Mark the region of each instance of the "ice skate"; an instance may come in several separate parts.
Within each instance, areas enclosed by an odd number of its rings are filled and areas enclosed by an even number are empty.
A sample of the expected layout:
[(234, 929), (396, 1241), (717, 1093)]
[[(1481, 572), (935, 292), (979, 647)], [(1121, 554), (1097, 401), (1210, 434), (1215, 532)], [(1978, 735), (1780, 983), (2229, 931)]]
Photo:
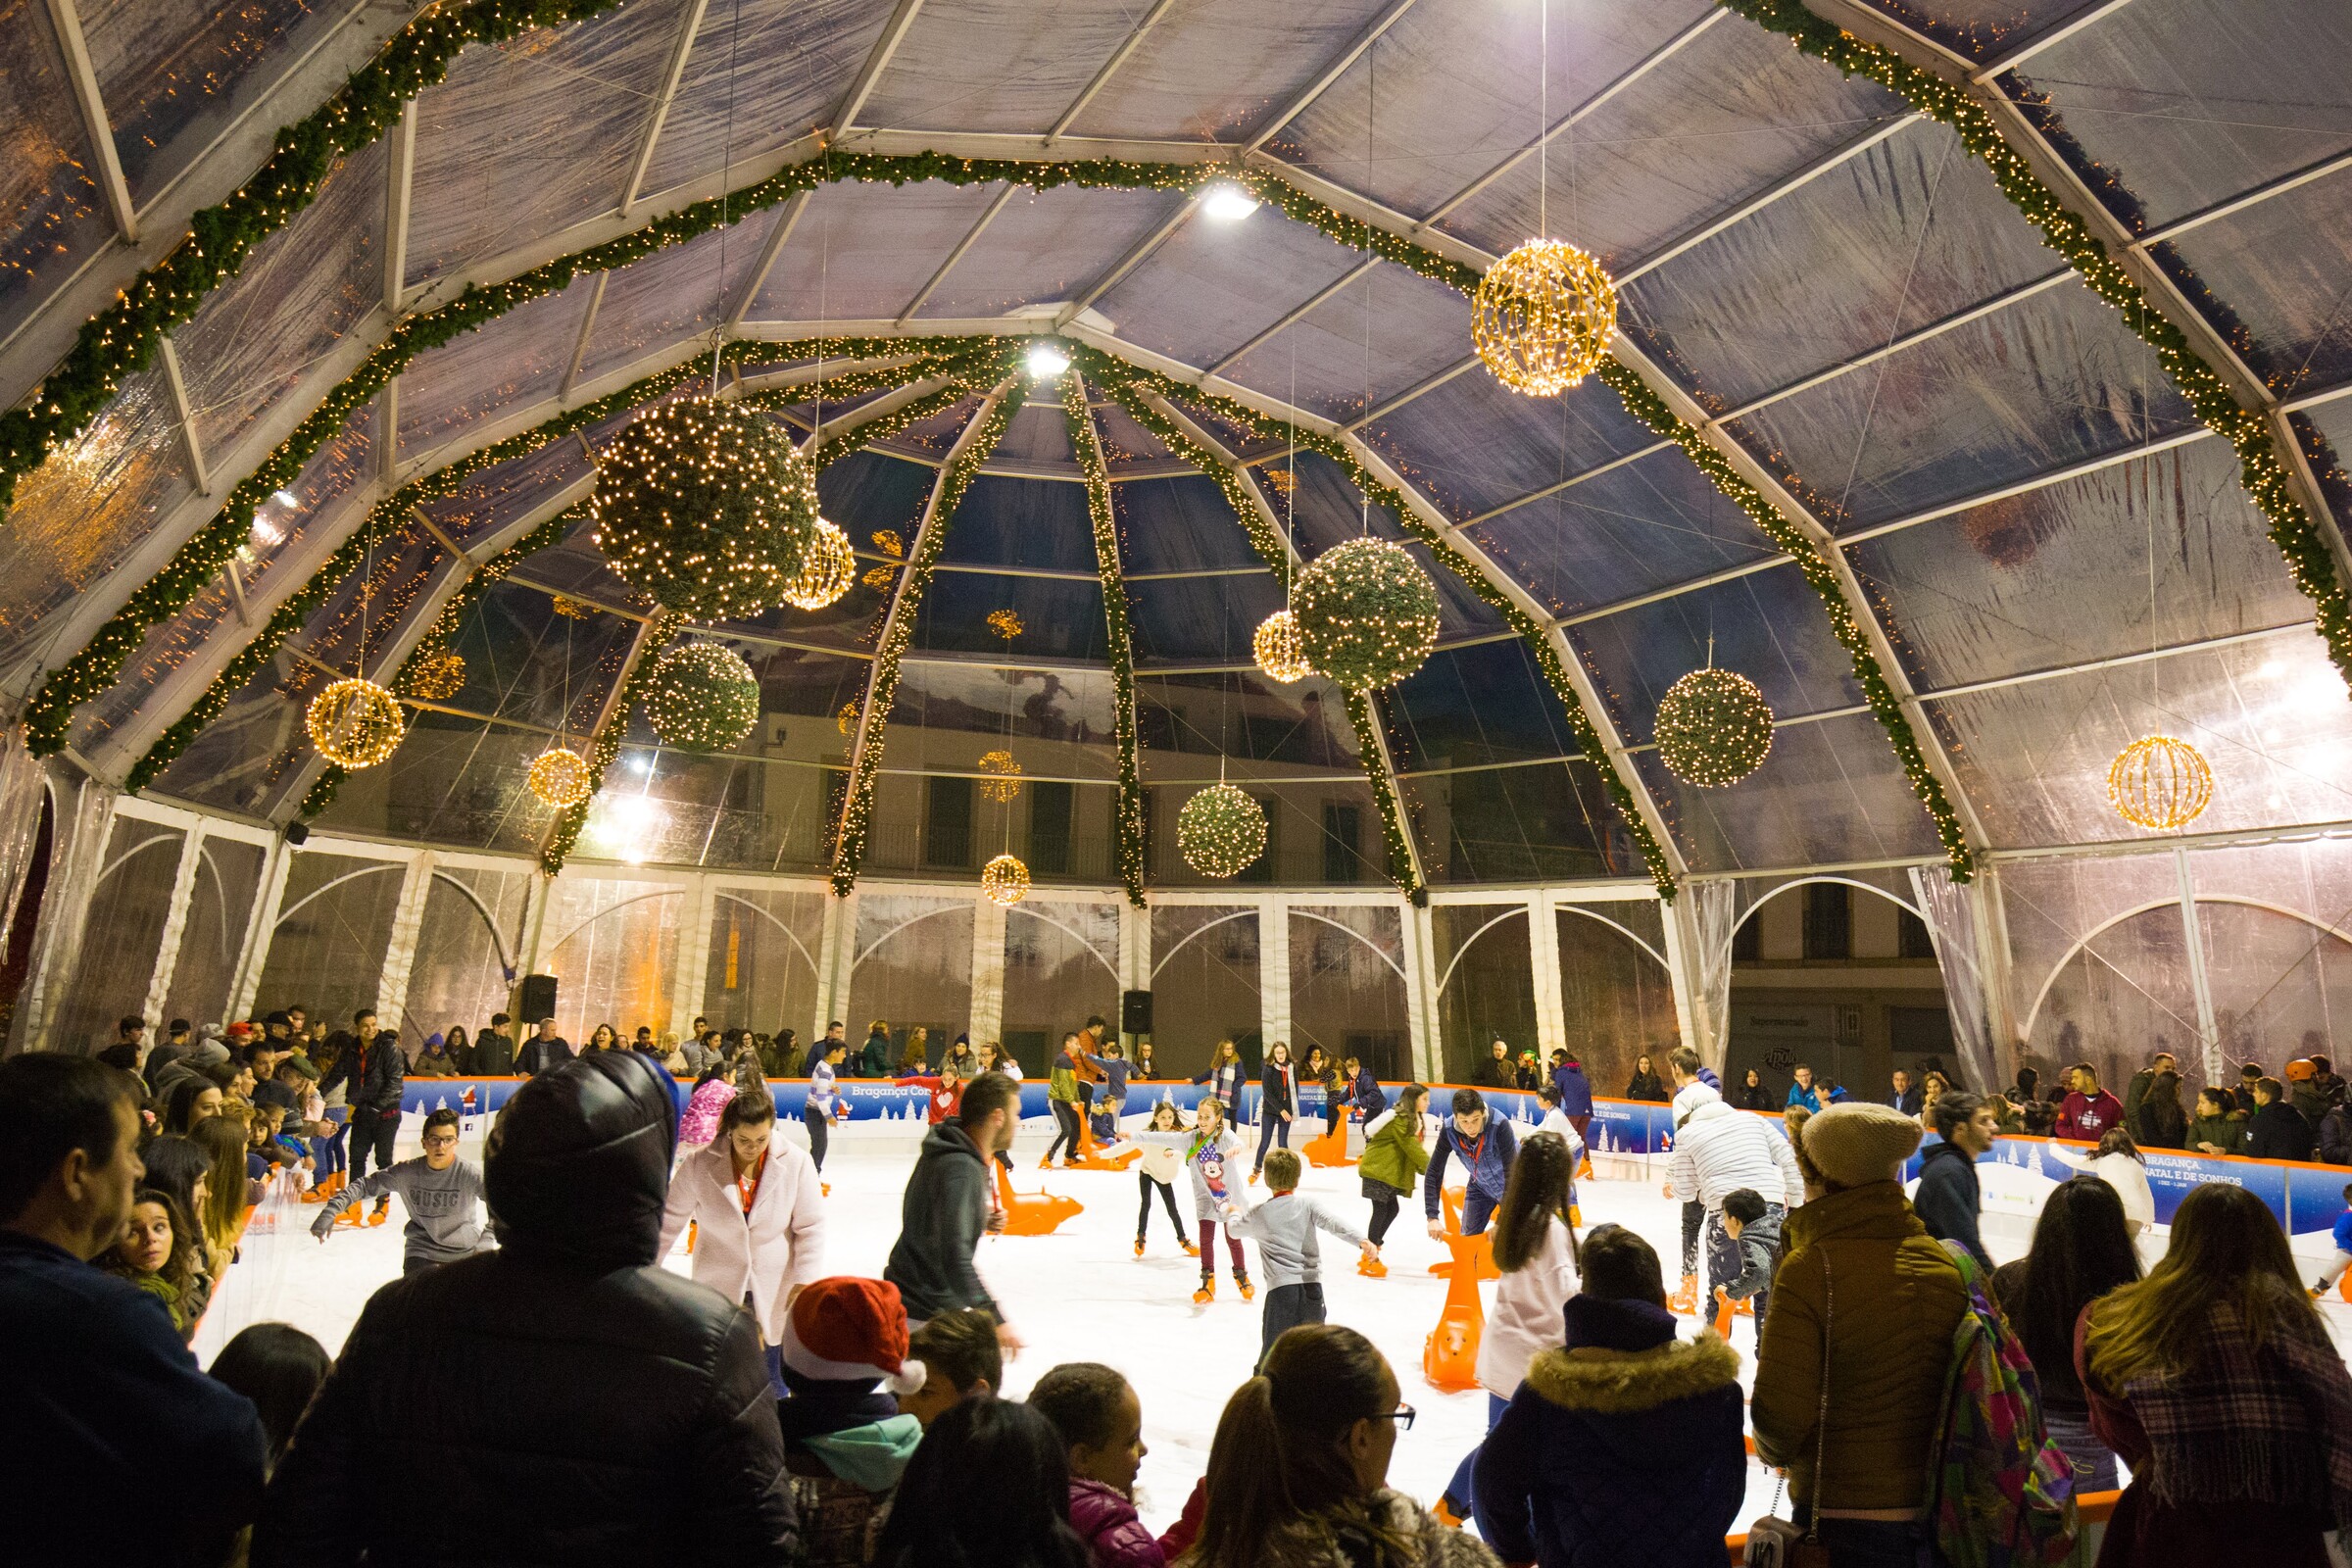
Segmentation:
[(1207, 1304), (1213, 1302), (1215, 1296), (1215, 1282), (1213, 1276), (1204, 1276), (1200, 1287), (1193, 1295), (1193, 1301), (1197, 1304)]

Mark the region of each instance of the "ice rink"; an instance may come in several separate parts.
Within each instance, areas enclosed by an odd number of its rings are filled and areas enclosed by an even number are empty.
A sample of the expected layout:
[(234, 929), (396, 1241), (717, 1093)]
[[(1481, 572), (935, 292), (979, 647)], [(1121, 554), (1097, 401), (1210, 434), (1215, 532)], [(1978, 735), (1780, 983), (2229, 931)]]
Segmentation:
[[(1043, 1371), (1063, 1360), (1096, 1360), (1118, 1367), (1140, 1391), (1148, 1448), (1137, 1486), (1141, 1513), (1157, 1530), (1173, 1520), (1204, 1466), (1218, 1412), (1258, 1352), (1261, 1302), (1243, 1302), (1220, 1260), (1218, 1299), (1194, 1305), (1199, 1265), (1176, 1247), (1156, 1200), (1146, 1256), (1132, 1255), (1138, 1184), (1135, 1174), (1036, 1169), (1051, 1130), (1025, 1128), (1015, 1152), (1017, 1190), (1070, 1196), (1086, 1206), (1051, 1237), (987, 1239), (977, 1264), (1028, 1348), (1006, 1371), (1007, 1394), (1019, 1397)], [(1322, 1267), (1330, 1319), (1359, 1329), (1386, 1352), (1418, 1418), (1396, 1446), (1390, 1483), (1428, 1502), (1485, 1430), (1484, 1393), (1441, 1394), (1420, 1373), (1423, 1341), (1437, 1321), (1446, 1283), (1426, 1270), (1446, 1255), (1409, 1205), (1389, 1238), (1386, 1280), (1359, 1277), (1352, 1249), (1325, 1237)], [(337, 1230), (324, 1246), (307, 1234), (316, 1207), (275, 1197), (256, 1217), (255, 1232), (200, 1331), (196, 1350), (206, 1363), (227, 1336), (248, 1322), (275, 1319), (299, 1325), (335, 1351), (373, 1291), (399, 1274), (403, 1212), (397, 1200), (383, 1227)], [(879, 1276), (899, 1230), (902, 1192), (918, 1129), (861, 1125), (834, 1136), (829, 1156), (825, 1272)], [(1664, 1159), (1605, 1156), (1580, 1193), (1583, 1221), (1627, 1224), (1650, 1240), (1672, 1275), (1680, 1237), (1679, 1205), (1661, 1195)], [(2023, 1253), (2036, 1194), (2001, 1186), (2003, 1176), (2039, 1180), (1986, 1166), (1986, 1243), (1998, 1261)], [(1354, 1170), (1307, 1170), (1302, 1186), (1361, 1223), (1368, 1213)], [(1773, 1476), (1754, 1461), (1741, 1525), (1773, 1503)], [(1752, 1378), (1754, 1327), (1741, 1317), (1732, 1330), (1744, 1385)], [(2340, 1346), (2352, 1328), (2352, 1308), (2331, 1297), (2325, 1312)], [(401, 1158), (416, 1153), (416, 1116), (402, 1130)], [(479, 1128), (469, 1130), (465, 1156), (480, 1159)], [(2324, 1237), (2302, 1242), (2313, 1260), (2327, 1250)], [(684, 1273), (691, 1263), (681, 1248), (665, 1264)], [(1179, 1188), (1179, 1209), (1190, 1219), (1190, 1198)], [(2143, 1253), (2161, 1255), (2161, 1232)], [(1259, 1282), (1254, 1245), (1245, 1244)]]

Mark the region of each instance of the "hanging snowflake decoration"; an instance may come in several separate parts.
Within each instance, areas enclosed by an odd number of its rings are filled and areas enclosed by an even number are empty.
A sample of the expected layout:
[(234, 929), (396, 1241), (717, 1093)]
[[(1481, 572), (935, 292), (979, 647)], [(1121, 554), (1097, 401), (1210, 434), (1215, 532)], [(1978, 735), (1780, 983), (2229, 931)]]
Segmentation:
[(1020, 763), (1007, 750), (990, 750), (979, 758), (979, 768), (989, 776), (980, 783), (980, 795), (989, 802), (1005, 803), (1017, 798), (1021, 789), (1023, 769)]

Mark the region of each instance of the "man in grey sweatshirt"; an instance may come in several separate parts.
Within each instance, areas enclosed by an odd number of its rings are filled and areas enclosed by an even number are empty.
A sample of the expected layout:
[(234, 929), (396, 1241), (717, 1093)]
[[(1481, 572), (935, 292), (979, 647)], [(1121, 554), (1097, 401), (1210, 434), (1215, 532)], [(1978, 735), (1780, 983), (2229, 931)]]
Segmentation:
[(1262, 1267), (1269, 1286), (1262, 1318), (1260, 1365), (1280, 1335), (1294, 1327), (1325, 1322), (1326, 1313), (1320, 1278), (1319, 1247), (1315, 1233), (1318, 1228), (1358, 1247), (1366, 1259), (1377, 1260), (1380, 1250), (1350, 1223), (1312, 1199), (1296, 1193), (1301, 1165), (1296, 1152), (1280, 1148), (1269, 1152), (1264, 1172), (1271, 1196), (1252, 1210), (1227, 1206), (1228, 1234), (1258, 1241)]
[(401, 1196), (409, 1216), (405, 1230), (404, 1274), (413, 1274), (493, 1248), (478, 1213), (485, 1195), (484, 1175), (478, 1164), (458, 1158), (459, 1113), (445, 1107), (430, 1113), (423, 1124), (423, 1155), (383, 1168), (345, 1187), (324, 1204), (313, 1222), (312, 1231), (322, 1244), (332, 1232), (337, 1216), (369, 1197)]
[(882, 1278), (897, 1287), (910, 1325), (919, 1325), (952, 1310), (975, 1307), (998, 1319), (997, 1339), (1007, 1359), (1022, 1347), (975, 1269), (973, 1255), (981, 1235), (1002, 1231), (1005, 1219), (994, 1197), (992, 1160), (999, 1150), (1008, 1150), (1018, 1123), (1019, 1086), (1000, 1073), (986, 1072), (965, 1087), (956, 1116), (931, 1127), (904, 1191), (902, 1231), (890, 1253)]

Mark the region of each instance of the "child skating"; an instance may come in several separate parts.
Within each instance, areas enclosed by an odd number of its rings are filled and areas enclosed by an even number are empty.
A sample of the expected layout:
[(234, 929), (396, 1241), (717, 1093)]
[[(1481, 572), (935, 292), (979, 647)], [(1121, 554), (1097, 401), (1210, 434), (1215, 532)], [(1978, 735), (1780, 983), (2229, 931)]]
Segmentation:
[[(1364, 1151), (1357, 1166), (1363, 1195), (1373, 1205), (1368, 1235), (1377, 1250), (1398, 1215), (1402, 1200), (1417, 1187), (1430, 1159), (1422, 1144), (1422, 1108), (1429, 1090), (1417, 1082), (1399, 1090), (1395, 1107), (1373, 1115), (1366, 1123)], [(1358, 1272), (1372, 1278), (1386, 1277), (1386, 1267), (1375, 1255), (1359, 1261)]]
[(1321, 1229), (1357, 1247), (1365, 1263), (1378, 1262), (1378, 1248), (1360, 1232), (1313, 1199), (1296, 1193), (1301, 1166), (1297, 1153), (1280, 1148), (1270, 1152), (1264, 1172), (1270, 1197), (1253, 1210), (1231, 1206), (1226, 1209), (1228, 1235), (1256, 1240), (1270, 1288), (1263, 1313), (1260, 1363), (1277, 1339), (1290, 1328), (1326, 1321), (1316, 1231)]
[[(1223, 1102), (1212, 1097), (1203, 1097), (1196, 1114), (1196, 1125), (1191, 1132), (1147, 1131), (1137, 1134), (1137, 1142), (1148, 1150), (1155, 1146), (1177, 1150), (1189, 1169), (1195, 1200), (1202, 1274), (1194, 1301), (1204, 1304), (1214, 1299), (1214, 1240), (1225, 1206), (1234, 1200), (1234, 1191), (1228, 1180), (1232, 1157), (1242, 1150), (1243, 1141), (1225, 1122)], [(1228, 1232), (1227, 1243), (1235, 1282), (1245, 1301), (1255, 1298), (1241, 1243)]]
[[(1199, 1249), (1187, 1236), (1175, 1202), (1172, 1184), (1183, 1168), (1183, 1156), (1179, 1150), (1166, 1144), (1145, 1144), (1138, 1169), (1139, 1193), (1139, 1214), (1135, 1252), (1138, 1257), (1145, 1255), (1147, 1231), (1155, 1187), (1183, 1250), (1189, 1255), (1199, 1255)], [(1148, 1131), (1181, 1135), (1185, 1132), (1176, 1105), (1164, 1100), (1154, 1107)]]

